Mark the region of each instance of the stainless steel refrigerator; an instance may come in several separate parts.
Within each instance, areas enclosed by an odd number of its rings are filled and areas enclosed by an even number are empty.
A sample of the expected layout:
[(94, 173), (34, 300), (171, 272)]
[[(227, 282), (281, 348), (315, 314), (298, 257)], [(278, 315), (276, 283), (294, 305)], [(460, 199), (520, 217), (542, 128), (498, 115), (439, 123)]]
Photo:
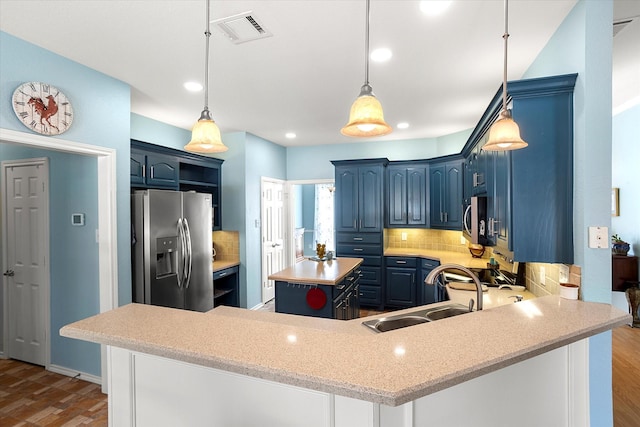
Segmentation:
[(131, 202), (132, 220), (132, 233), (133, 297), (134, 302), (205, 312), (213, 308), (212, 241), (212, 207), (210, 194), (161, 190), (140, 190), (133, 193)]

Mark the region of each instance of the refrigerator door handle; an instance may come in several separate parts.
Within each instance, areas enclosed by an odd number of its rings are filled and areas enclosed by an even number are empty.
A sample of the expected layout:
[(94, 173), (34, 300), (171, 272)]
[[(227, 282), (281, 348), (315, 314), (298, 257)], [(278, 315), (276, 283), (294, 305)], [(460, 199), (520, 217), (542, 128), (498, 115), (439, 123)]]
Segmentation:
[(184, 268), (185, 250), (184, 228), (183, 225), (182, 218), (179, 218), (177, 224), (177, 231), (180, 248), (178, 253), (179, 259), (178, 258), (177, 279), (178, 288), (182, 288), (184, 280), (183, 274), (185, 270)]
[(185, 263), (185, 272), (184, 276), (185, 286), (184, 284), (185, 289), (189, 287), (192, 273), (192, 250), (191, 237), (189, 225), (187, 219), (183, 218), (184, 229), (185, 233), (186, 258)]

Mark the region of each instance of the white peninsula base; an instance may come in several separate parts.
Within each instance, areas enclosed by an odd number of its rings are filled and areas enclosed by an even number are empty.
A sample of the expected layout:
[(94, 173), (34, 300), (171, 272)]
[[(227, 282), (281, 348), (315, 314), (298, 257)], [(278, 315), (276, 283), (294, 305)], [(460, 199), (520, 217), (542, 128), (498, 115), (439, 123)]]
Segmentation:
[(588, 341), (584, 339), (404, 404), (394, 407), (303, 388), (115, 347), (109, 345), (109, 425), (116, 426), (160, 427), (195, 426), (244, 426), (367, 427), (456, 426), (490, 427), (507, 426), (531, 427), (548, 426), (588, 426)]

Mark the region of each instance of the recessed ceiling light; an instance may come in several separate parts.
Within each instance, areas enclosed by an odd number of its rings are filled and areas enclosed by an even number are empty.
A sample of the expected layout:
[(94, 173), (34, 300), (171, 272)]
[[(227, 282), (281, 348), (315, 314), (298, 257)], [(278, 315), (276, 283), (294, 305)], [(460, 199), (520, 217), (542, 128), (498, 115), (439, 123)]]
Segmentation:
[(293, 139), (296, 138), (296, 134), (292, 132), (289, 132), (285, 134), (285, 137), (289, 139)]
[(383, 62), (387, 61), (392, 57), (392, 53), (390, 49), (386, 48), (379, 48), (372, 51), (370, 56), (372, 61), (379, 62)]
[(431, 16), (436, 16), (441, 14), (451, 5), (452, 1), (448, 0), (424, 0), (420, 2), (420, 10), (425, 14)]
[(397, 128), (400, 129), (407, 129), (409, 127), (409, 123), (405, 122), (401, 122), (397, 124)]
[(185, 89), (191, 92), (197, 92), (202, 91), (203, 87), (200, 83), (192, 81), (189, 81), (184, 83), (184, 85)]

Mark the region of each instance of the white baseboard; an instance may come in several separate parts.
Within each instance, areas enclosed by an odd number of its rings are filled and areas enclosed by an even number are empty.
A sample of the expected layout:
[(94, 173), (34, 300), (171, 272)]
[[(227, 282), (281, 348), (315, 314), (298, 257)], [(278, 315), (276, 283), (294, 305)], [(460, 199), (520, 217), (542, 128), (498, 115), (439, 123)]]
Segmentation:
[(55, 365), (49, 365), (47, 369), (53, 372), (74, 378), (78, 377), (77, 378), (100, 385), (102, 384), (101, 376), (97, 376), (86, 373), (76, 371), (63, 367)]
[(255, 306), (249, 309), (252, 310), (257, 310), (261, 309), (264, 305), (264, 303), (260, 303)]

